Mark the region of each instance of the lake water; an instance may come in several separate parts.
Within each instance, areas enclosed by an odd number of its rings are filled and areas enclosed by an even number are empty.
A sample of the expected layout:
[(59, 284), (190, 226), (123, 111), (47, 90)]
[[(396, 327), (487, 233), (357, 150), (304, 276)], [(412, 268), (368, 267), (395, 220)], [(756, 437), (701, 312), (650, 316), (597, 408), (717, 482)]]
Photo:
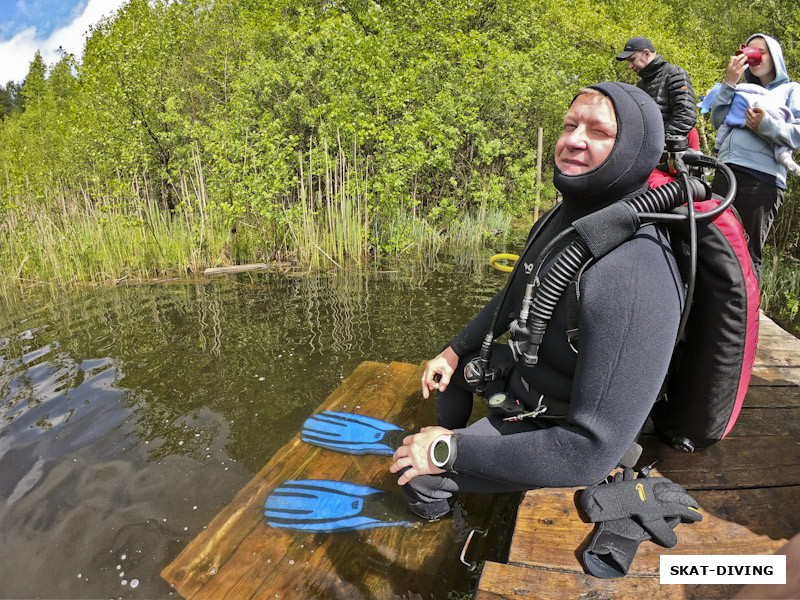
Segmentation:
[(489, 268), (486, 254), (478, 260), (388, 271), (340, 272), (311, 275), (296, 273), (255, 273), (200, 280), (84, 290), (56, 295), (39, 293), (0, 317), (0, 598), (166, 598), (177, 596), (158, 574), (298, 430), (303, 422), (357, 365), (365, 360), (417, 363), (436, 354), (503, 284), (507, 275)]

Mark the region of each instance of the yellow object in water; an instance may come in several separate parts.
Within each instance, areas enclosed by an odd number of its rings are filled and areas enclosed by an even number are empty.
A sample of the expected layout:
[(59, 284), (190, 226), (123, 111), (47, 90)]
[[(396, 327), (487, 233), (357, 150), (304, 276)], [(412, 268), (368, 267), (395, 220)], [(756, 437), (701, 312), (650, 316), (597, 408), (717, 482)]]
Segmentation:
[(502, 254), (497, 254), (491, 257), (489, 262), (492, 267), (500, 271), (505, 272), (509, 272), (513, 271), (513, 266), (500, 263), (499, 261), (507, 260), (510, 261), (515, 262), (519, 260), (519, 256), (515, 254), (508, 254), (500, 253)]

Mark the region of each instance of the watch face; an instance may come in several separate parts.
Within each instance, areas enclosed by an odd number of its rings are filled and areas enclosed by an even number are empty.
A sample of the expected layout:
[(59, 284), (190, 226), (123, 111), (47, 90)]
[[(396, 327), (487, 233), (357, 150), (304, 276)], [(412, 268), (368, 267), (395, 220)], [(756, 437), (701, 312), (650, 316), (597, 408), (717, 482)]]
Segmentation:
[(444, 440), (440, 440), (435, 443), (434, 449), (434, 459), (437, 464), (444, 464), (449, 457), (449, 446)]

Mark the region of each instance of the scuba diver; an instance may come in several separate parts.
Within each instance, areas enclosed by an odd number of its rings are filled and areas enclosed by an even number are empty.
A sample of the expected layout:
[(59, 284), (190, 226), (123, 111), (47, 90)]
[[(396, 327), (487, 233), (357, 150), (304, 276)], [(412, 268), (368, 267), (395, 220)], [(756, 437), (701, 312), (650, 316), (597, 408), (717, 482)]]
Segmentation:
[(477, 386), (465, 379), (465, 367), (479, 354), (486, 332), (493, 327), (494, 339), (513, 328), (531, 272), (543, 279), (572, 237), (558, 238), (576, 220), (643, 193), (664, 149), (664, 125), (659, 107), (647, 93), (626, 83), (607, 82), (580, 89), (568, 110), (555, 151), (554, 185), (564, 197), (561, 205), (540, 219), (529, 234), (528, 244), (504, 292), (498, 293), (440, 354), (428, 362), (421, 382), (424, 399), (436, 390), (436, 424), (406, 437), (394, 454), (390, 471), (397, 474), (407, 504), (414, 513), (430, 520), (449, 513), (459, 492), (515, 492), (540, 487), (568, 487), (594, 484), (606, 477), (636, 440), (652, 408), (667, 373), (681, 319), (685, 292), (670, 244), (660, 225), (646, 225), (627, 241), (588, 265), (579, 278), (579, 340), (569, 340), (565, 334), (569, 322), (567, 298), (558, 299), (551, 321), (542, 338), (536, 363), (531, 364), (506, 344), (492, 344), (487, 395), (521, 407), (513, 417), (499, 410), (467, 427)]

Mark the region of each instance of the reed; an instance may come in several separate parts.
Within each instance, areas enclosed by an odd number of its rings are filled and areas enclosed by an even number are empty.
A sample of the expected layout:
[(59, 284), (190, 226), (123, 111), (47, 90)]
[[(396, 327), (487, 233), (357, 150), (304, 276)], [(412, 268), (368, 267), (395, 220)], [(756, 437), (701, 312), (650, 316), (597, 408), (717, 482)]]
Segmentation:
[(291, 258), (308, 269), (362, 267), (379, 255), (434, 257), (445, 247), (457, 250), (478, 250), (492, 230), (507, 230), (510, 219), (501, 212), (482, 208), (473, 214), (465, 214), (446, 223), (434, 223), (399, 206), (378, 210), (373, 191), (374, 172), (371, 162), (360, 153), (356, 142), (348, 153), (337, 136), (335, 148), (311, 139), (306, 152), (297, 152), (298, 183), (296, 189), (284, 199), (279, 212), (263, 216), (251, 210), (235, 217), (217, 208), (209, 197), (198, 149), (193, 149), (189, 168), (176, 174), (173, 191), (179, 200), (176, 210), (166, 211), (146, 173), (135, 174), (126, 185), (83, 184), (72, 191), (52, 184), (44, 199), (17, 195), (0, 220), (0, 293), (6, 298), (14, 289), (35, 284), (60, 285), (114, 283), (173, 275), (188, 275), (201, 272), (205, 267), (268, 261), (277, 258)]
[(800, 337), (800, 271), (800, 264), (786, 259), (780, 261), (772, 248), (766, 247), (760, 282), (761, 294), (761, 309), (790, 333)]
[(369, 230), (370, 226), (371, 178), (369, 161), (360, 157), (356, 142), (353, 147), (352, 159), (346, 154), (337, 135), (337, 149), (330, 149), (325, 141), (321, 147), (311, 139), (306, 153), (298, 151), (298, 180), (295, 205), (299, 207), (299, 214), (293, 220), (284, 208), (284, 213), (291, 231), (298, 260), (312, 268), (319, 268), (327, 262), (341, 268), (347, 263), (363, 266), (370, 254)]

